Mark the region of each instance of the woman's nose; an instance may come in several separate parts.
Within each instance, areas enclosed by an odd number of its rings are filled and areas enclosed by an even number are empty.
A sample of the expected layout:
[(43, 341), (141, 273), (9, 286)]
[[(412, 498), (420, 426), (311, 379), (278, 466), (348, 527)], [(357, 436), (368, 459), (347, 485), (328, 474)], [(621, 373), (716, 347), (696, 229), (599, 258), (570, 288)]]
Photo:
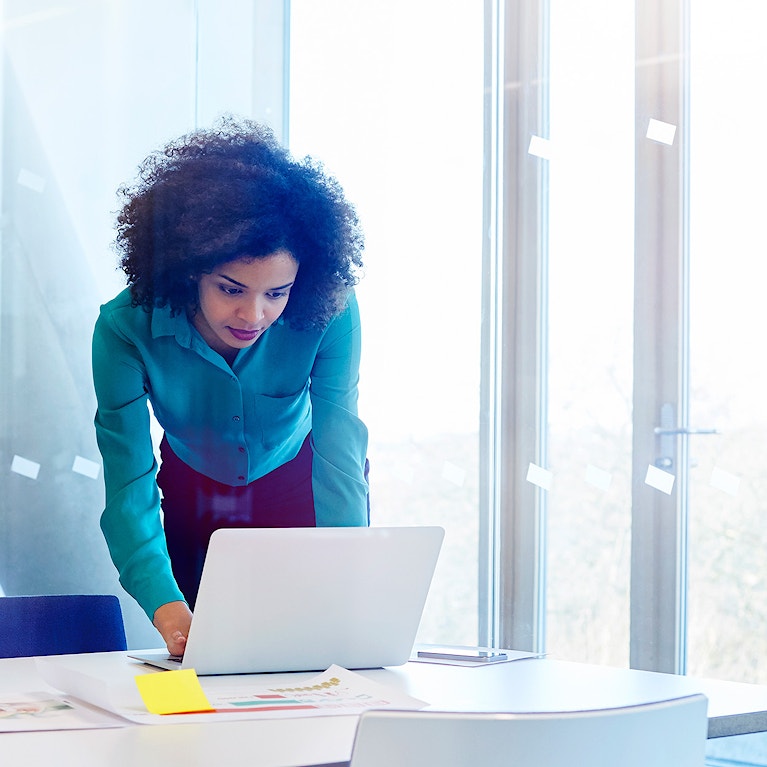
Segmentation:
[(263, 319), (265, 315), (263, 304), (260, 300), (253, 300), (245, 302), (240, 308), (239, 316), (243, 319), (252, 324), (256, 323)]

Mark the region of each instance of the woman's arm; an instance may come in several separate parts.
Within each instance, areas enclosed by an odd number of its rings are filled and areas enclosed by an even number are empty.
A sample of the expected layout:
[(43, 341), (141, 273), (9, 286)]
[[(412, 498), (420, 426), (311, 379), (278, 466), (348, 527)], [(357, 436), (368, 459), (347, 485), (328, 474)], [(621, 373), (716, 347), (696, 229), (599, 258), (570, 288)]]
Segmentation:
[(94, 330), (93, 343), (93, 374), (98, 406), (95, 421), (97, 440), (103, 458), (106, 502), (101, 519), (101, 526), (113, 561), (118, 570), (123, 587), (133, 596), (152, 621), (158, 607), (167, 603), (184, 600), (172, 574), (160, 516), (160, 499), (156, 479), (157, 468), (150, 433), (144, 365), (136, 345), (117, 326), (111, 317), (102, 312)]
[(368, 439), (367, 429), (357, 414), (357, 404), (361, 340), (361, 330), (358, 306), (354, 293), (350, 293), (348, 304), (344, 312), (332, 321), (325, 332), (312, 369), (310, 390), (312, 406), (313, 485), (317, 526), (364, 526), (368, 524), (368, 486), (364, 473)]

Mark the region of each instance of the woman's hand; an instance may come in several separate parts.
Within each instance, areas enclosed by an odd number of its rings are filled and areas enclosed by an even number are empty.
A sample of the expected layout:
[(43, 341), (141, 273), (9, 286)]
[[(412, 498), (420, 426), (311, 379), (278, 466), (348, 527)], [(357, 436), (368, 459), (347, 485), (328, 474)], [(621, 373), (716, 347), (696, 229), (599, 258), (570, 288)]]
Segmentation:
[(153, 624), (161, 634), (167, 646), (168, 652), (172, 655), (181, 656), (184, 652), (193, 615), (185, 601), (173, 601), (160, 606), (154, 613)]

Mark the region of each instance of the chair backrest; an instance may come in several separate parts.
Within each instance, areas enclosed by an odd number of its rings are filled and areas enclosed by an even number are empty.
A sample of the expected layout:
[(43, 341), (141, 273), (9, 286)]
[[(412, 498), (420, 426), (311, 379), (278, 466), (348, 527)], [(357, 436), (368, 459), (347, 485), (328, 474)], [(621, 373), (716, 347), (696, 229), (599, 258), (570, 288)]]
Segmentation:
[(46, 595), (42, 596), (12, 596), (0, 597), (0, 657), (16, 657), (110, 651), (127, 649), (122, 612), (118, 598), (113, 595)]
[(358, 724), (350, 767), (567, 767), (704, 767), (707, 730), (707, 699), (701, 694), (678, 699), (614, 709), (559, 713), (470, 713), (378, 710), (363, 713)]

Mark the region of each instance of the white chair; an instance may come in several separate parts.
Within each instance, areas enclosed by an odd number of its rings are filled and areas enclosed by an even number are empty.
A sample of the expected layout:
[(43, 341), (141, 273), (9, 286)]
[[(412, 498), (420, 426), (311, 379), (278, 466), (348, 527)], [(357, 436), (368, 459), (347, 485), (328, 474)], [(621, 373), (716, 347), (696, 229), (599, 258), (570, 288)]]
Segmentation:
[(350, 767), (704, 767), (707, 732), (707, 699), (701, 694), (672, 700), (613, 709), (556, 713), (466, 713), (425, 711), (374, 710), (363, 713), (358, 724)]

